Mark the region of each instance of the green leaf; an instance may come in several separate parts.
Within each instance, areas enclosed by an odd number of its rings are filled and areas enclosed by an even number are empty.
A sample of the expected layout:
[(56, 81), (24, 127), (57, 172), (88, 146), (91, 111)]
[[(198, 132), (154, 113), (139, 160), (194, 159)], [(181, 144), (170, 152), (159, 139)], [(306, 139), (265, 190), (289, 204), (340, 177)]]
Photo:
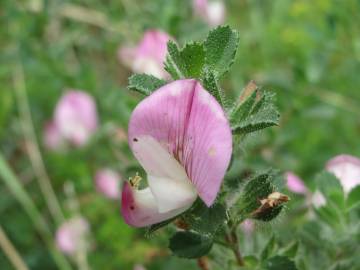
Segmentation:
[(178, 217), (174, 217), (174, 218), (169, 219), (152, 225), (148, 227), (145, 233), (146, 238), (147, 237), (150, 237), (158, 230), (166, 226), (176, 219)]
[(165, 70), (169, 72), (173, 79), (176, 80), (182, 78), (194, 78), (198, 79), (201, 76), (205, 62), (205, 52), (203, 44), (198, 42), (187, 43), (181, 51), (173, 41), (168, 41), (168, 53), (165, 64)]
[(167, 48), (168, 54), (167, 54), (164, 68), (171, 76), (174, 80), (177, 80), (181, 78), (184, 78), (184, 74), (181, 71), (185, 69), (185, 65), (181, 57), (180, 52), (175, 42), (170, 40), (167, 44)]
[(278, 125), (279, 121), (279, 113), (274, 105), (275, 101), (274, 94), (264, 91), (261, 95), (260, 101), (254, 103), (254, 98), (256, 98), (256, 94), (254, 93), (243, 102), (239, 107), (234, 110), (230, 117), (232, 129), (234, 134), (245, 134), (260, 130), (271, 126)]
[(290, 243), (280, 251), (280, 254), (289, 258), (295, 258), (295, 257), (297, 254), (299, 247), (299, 242), (297, 241), (293, 241)]
[(205, 61), (205, 53), (203, 44), (198, 42), (193, 42), (195, 43), (187, 43), (184, 48), (180, 51), (180, 55), (182, 59), (183, 63), (184, 70), (182, 70), (182, 73), (188, 78), (200, 78), (203, 68)]
[(202, 83), (204, 88), (213, 96), (214, 96), (221, 106), (224, 106), (225, 100), (224, 95), (222, 90), (218, 84), (217, 80), (213, 71), (206, 69), (202, 74)]
[(145, 95), (149, 95), (154, 91), (166, 84), (166, 81), (157, 78), (151, 75), (143, 74), (134, 74), (129, 78), (129, 82), (128, 89), (139, 92), (140, 93)]
[(274, 256), (266, 261), (265, 264), (265, 269), (268, 270), (297, 270), (295, 263), (288, 258), (284, 256)]
[(247, 255), (249, 256), (245, 256), (243, 257), (244, 263), (245, 265), (251, 269), (255, 268), (258, 265), (259, 261), (256, 256), (251, 255)]
[(254, 91), (246, 100), (239, 104), (239, 105), (231, 114), (230, 121), (231, 125), (236, 125), (236, 123), (237, 123), (244, 120), (249, 116), (254, 105), (256, 100), (257, 92), (258, 91)]
[(200, 202), (187, 217), (187, 223), (191, 225), (191, 229), (192, 229), (200, 233), (204, 233), (213, 234), (223, 225), (226, 220), (226, 209), (222, 204), (218, 203), (215, 204), (209, 208), (202, 202)]
[(339, 209), (344, 209), (345, 207), (345, 198), (344, 194), (343, 189), (338, 179), (331, 173), (324, 171), (316, 176), (315, 182), (316, 182), (318, 188), (322, 193), (325, 197), (327, 201), (327, 203), (332, 203), (336, 205)]
[(234, 61), (239, 41), (239, 35), (237, 31), (233, 30), (228, 26), (219, 26), (210, 32), (204, 44), (205, 48), (206, 58), (205, 62), (208, 68), (213, 70), (214, 74), (219, 78), (225, 73), (226, 73)]
[(203, 256), (207, 254), (211, 250), (213, 243), (213, 239), (205, 235), (203, 235), (193, 232), (186, 231), (182, 232), (178, 232), (173, 236), (171, 238), (169, 247), (173, 253), (175, 255), (179, 257), (188, 258), (198, 258)]
[(360, 185), (358, 185), (349, 192), (346, 202), (347, 209), (350, 209), (359, 205), (360, 205)]
[(276, 251), (278, 248), (278, 246), (274, 235), (273, 235), (266, 245), (262, 251), (260, 256), (261, 260), (262, 261), (263, 261), (274, 255), (275, 255)]

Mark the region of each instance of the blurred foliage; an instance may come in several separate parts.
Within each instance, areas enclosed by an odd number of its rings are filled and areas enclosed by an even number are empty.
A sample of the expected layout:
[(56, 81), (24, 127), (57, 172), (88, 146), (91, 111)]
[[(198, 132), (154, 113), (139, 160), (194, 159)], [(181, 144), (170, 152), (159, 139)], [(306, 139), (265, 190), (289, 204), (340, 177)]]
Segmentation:
[[(126, 130), (131, 111), (141, 97), (126, 89), (129, 72), (117, 59), (117, 47), (136, 43), (146, 28), (160, 28), (170, 33), (182, 46), (185, 40), (203, 40), (209, 28), (192, 14), (190, 1), (176, 0), (69, 1), (41, 0), (18, 1), (2, 0), (0, 14), (0, 62), (0, 149), (44, 216), (50, 220), (48, 211), (40, 192), (25, 147), (26, 142), (19, 123), (18, 103), (14, 94), (15, 66), (21, 64), (25, 75), (25, 84), (36, 134), (52, 184), (67, 216), (71, 215), (63, 185), (68, 180), (74, 184), (81, 212), (91, 223), (91, 249), (88, 257), (92, 269), (131, 269), (135, 263), (144, 263), (149, 270), (166, 269), (198, 269), (195, 262), (168, 256), (167, 230), (158, 231), (154, 237), (144, 238), (144, 231), (131, 229), (123, 222), (119, 212), (119, 203), (102, 198), (94, 189), (93, 177), (97, 168), (107, 166), (122, 172), (124, 179), (141, 170), (132, 156), (125, 142), (115, 136), (116, 127)], [(263, 132), (255, 133), (241, 140), (236, 151), (241, 158), (235, 160), (228, 177), (244, 181), (250, 175), (271, 166), (284, 170), (292, 170), (299, 174), (314, 191), (320, 185), (329, 204), (317, 210), (307, 210), (306, 198), (294, 195), (287, 210), (270, 225), (258, 224), (252, 236), (242, 235), (241, 249), (248, 265), (257, 265), (259, 260), (266, 269), (273, 269), (274, 262), (291, 268), (294, 260), (299, 269), (359, 269), (359, 204), (355, 203), (359, 197), (358, 189), (346, 199), (334, 181), (323, 175), (315, 177), (330, 157), (340, 153), (346, 153), (360, 156), (359, 139), (360, 132), (360, 2), (356, 0), (295, 0), (228, 0), (227, 5), (227, 22), (240, 33), (240, 45), (232, 70), (224, 76), (223, 87), (229, 96), (237, 97), (248, 81), (253, 80), (266, 89), (277, 93), (277, 104), (281, 113), (280, 126)], [(84, 149), (72, 149), (64, 153), (52, 153), (42, 147), (42, 127), (52, 116), (54, 106), (66, 88), (84, 89), (95, 97), (102, 127)], [(0, 181), (0, 223), (31, 269), (56, 269), (47, 249), (39, 238), (29, 218)], [(224, 269), (225, 265), (238, 269), (226, 261), (233, 255), (219, 245), (209, 256), (214, 259), (213, 269)], [(7, 258), (0, 252), (0, 269), (12, 269)], [(270, 250), (272, 231), (279, 242), (271, 248), (282, 250), (283, 255)], [(296, 255), (289, 256), (293, 251), (296, 241)]]

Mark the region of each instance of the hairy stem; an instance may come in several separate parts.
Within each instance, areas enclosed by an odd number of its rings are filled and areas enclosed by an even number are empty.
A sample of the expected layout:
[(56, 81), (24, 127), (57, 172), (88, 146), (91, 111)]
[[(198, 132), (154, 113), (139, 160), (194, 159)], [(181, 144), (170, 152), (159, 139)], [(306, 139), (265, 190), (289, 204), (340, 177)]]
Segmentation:
[(239, 243), (238, 238), (236, 232), (236, 226), (232, 226), (232, 222), (230, 220), (228, 223), (228, 227), (226, 231), (225, 238), (226, 241), (233, 252), (236, 259), (237, 264), (240, 266), (244, 266), (244, 261), (241, 254), (239, 247)]

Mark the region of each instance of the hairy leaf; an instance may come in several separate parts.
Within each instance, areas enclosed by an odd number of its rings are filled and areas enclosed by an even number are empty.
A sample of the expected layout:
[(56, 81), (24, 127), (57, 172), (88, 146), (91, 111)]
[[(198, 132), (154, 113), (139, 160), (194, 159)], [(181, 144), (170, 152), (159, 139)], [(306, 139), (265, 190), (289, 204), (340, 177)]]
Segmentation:
[(143, 74), (133, 74), (129, 79), (129, 83), (128, 88), (131, 90), (136, 91), (140, 93), (145, 95), (149, 95), (154, 91), (166, 84), (166, 81), (157, 78), (151, 75)]
[(202, 78), (202, 82), (204, 87), (210, 94), (214, 96), (219, 103), (219, 104), (223, 106), (225, 105), (224, 96), (222, 90), (218, 84), (217, 80), (213, 71), (207, 69), (203, 71)]
[(228, 26), (219, 26), (210, 32), (204, 44), (205, 48), (206, 56), (206, 65), (214, 72), (217, 77), (221, 77), (224, 73), (228, 71), (234, 60), (238, 46), (239, 40), (239, 35), (237, 31), (233, 30)]
[(232, 129), (235, 134), (245, 134), (249, 133), (266, 128), (271, 126), (278, 125), (279, 121), (279, 113), (276, 108), (274, 104), (274, 95), (269, 92), (264, 91), (263, 93), (260, 93), (260, 98), (257, 102), (256, 100), (258, 97), (258, 91), (254, 91), (250, 96), (233, 110), (230, 117)]
[(179, 257), (188, 258), (198, 258), (203, 256), (207, 254), (211, 250), (213, 243), (213, 239), (205, 235), (203, 235), (193, 232), (187, 231), (182, 232), (177, 232), (170, 240), (169, 248), (172, 250), (173, 254)]
[(194, 78), (198, 79), (201, 76), (205, 61), (205, 53), (203, 44), (198, 42), (194, 42), (188, 43), (180, 50), (177, 46), (173, 41), (168, 41), (168, 53), (165, 64), (165, 70), (169, 72), (173, 79), (175, 80), (183, 78)]
[(274, 256), (266, 261), (265, 264), (265, 269), (268, 270), (280, 270), (278, 269), (285, 270), (297, 270), (295, 263), (288, 258), (284, 256)]

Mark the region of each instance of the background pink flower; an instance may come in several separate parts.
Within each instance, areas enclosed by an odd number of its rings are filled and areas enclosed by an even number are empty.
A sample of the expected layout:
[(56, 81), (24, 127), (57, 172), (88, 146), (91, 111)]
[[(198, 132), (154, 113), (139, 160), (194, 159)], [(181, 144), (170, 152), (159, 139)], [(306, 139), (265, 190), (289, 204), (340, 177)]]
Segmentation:
[(327, 171), (333, 173), (339, 180), (346, 194), (350, 192), (355, 186), (360, 185), (360, 160), (356, 157), (348, 155), (342, 154), (344, 155), (339, 155), (333, 158), (327, 162), (326, 167)]
[(119, 57), (122, 62), (131, 68), (133, 72), (138, 73), (144, 73), (152, 75), (162, 79), (168, 78), (168, 74), (164, 69), (164, 62), (166, 57), (167, 51), (167, 42), (172, 38), (166, 33), (162, 31), (158, 30), (149, 30), (145, 32), (143, 37), (139, 44), (135, 47), (123, 47), (119, 49)]
[(226, 11), (225, 6), (223, 1), (219, 0), (210, 1), (208, 0), (193, 0), (193, 7), (194, 13), (198, 16), (199, 16), (211, 26), (215, 26), (219, 25), (223, 23), (225, 19), (225, 15)]
[(83, 91), (77, 90), (70, 90), (63, 95), (58, 102), (55, 109), (54, 118), (55, 124), (61, 135), (72, 143), (78, 146), (81, 146), (87, 143), (92, 134), (96, 131), (97, 125), (97, 113), (95, 101), (90, 95)]
[(96, 172), (95, 178), (95, 182), (97, 191), (103, 194), (107, 197), (111, 199), (120, 199), (121, 194), (120, 191), (120, 182), (121, 180), (119, 174), (113, 170), (106, 168), (105, 169), (101, 169)]
[(81, 248), (85, 248), (86, 244), (86, 236), (89, 231), (89, 224), (84, 218), (80, 217), (75, 217), (63, 223), (58, 229), (56, 233), (56, 244), (59, 249), (63, 252), (69, 255), (73, 255), (77, 253)]
[(286, 172), (285, 175), (286, 183), (288, 190), (289, 190), (294, 193), (301, 194), (306, 194), (308, 191), (304, 183), (301, 178), (296, 175), (292, 172)]

